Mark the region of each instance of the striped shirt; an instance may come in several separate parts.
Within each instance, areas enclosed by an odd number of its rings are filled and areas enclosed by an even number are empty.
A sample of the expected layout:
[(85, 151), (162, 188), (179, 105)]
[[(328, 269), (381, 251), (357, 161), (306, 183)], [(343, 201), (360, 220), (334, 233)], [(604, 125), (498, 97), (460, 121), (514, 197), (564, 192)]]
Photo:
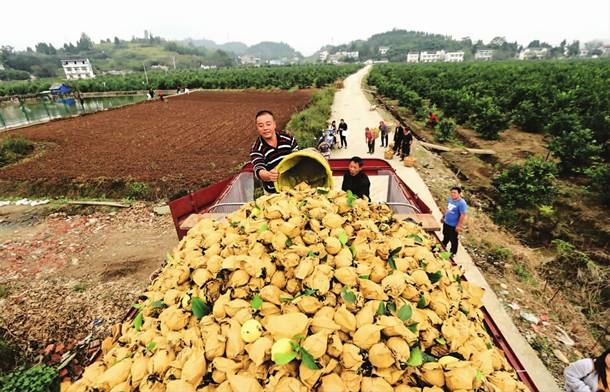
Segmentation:
[[(269, 171), (276, 167), (283, 158), (285, 156), (298, 149), (298, 145), (295, 138), (282, 131), (276, 131), (278, 142), (277, 147), (273, 147), (268, 144), (259, 136), (252, 145), (250, 156), (256, 178), (260, 180), (259, 173), (262, 170), (267, 170)], [(261, 180), (263, 183), (264, 190), (271, 193), (275, 193), (276, 190), (273, 182), (266, 182)]]

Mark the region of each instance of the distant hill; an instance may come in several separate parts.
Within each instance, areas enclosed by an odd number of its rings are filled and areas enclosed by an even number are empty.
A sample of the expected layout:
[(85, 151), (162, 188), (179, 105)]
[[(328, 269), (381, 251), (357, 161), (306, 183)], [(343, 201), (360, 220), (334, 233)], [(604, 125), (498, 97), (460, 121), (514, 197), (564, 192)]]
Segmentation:
[(246, 54), (252, 55), (258, 57), (263, 61), (271, 60), (276, 59), (288, 59), (297, 58), (301, 59), (304, 57), (287, 44), (282, 42), (279, 43), (266, 41), (252, 46), (247, 49)]
[(223, 50), (235, 54), (237, 57), (245, 54), (257, 57), (264, 61), (287, 58), (288, 59), (296, 58), (303, 59), (302, 55), (287, 44), (282, 42), (279, 43), (266, 41), (253, 45), (249, 47), (245, 44), (240, 42), (230, 42), (222, 44), (217, 44), (213, 41), (205, 39), (188, 39), (183, 41), (185, 44), (200, 47)]
[(211, 40), (203, 39), (195, 39), (189, 38), (182, 41), (181, 42), (187, 45), (191, 45), (197, 47), (201, 47), (211, 49), (217, 49), (229, 52), (231, 52), (236, 55), (239, 56), (243, 54), (248, 50), (248, 46), (241, 42), (229, 42), (222, 44), (218, 44)]

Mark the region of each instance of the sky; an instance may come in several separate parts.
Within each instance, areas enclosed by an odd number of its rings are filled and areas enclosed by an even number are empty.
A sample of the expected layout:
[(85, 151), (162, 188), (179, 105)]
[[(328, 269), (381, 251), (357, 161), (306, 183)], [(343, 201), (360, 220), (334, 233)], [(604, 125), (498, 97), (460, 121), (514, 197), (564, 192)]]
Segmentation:
[(284, 42), (307, 57), (326, 45), (339, 45), (395, 29), (411, 30), (452, 36), (455, 40), (469, 36), (473, 41), (482, 40), (485, 44), (497, 35), (525, 46), (534, 39), (556, 46), (564, 39), (569, 43), (577, 39), (582, 43), (593, 40), (610, 40), (610, 0), (502, 0), (428, 0), (424, 1), (402, 0), (326, 0), (284, 1), (218, 0), (214, 1), (196, 0), (116, 0), (56, 2), (45, 0), (2, 1), (0, 8), (0, 46), (8, 45), (18, 50), (24, 50), (41, 42), (50, 43), (59, 48), (69, 42), (76, 43), (83, 31), (95, 42), (115, 36), (125, 40), (144, 36), (145, 30), (169, 40), (194, 39), (208, 39), (220, 44), (236, 40), (251, 46), (263, 41)]

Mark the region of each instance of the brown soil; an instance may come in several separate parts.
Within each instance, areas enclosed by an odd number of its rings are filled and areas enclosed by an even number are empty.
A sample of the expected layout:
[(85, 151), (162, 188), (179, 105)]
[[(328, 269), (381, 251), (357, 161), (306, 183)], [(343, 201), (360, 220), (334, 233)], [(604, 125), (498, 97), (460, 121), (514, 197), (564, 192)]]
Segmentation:
[(309, 104), (313, 90), (300, 90), (295, 92), (221, 91), (199, 92), (173, 97), (164, 101), (150, 101), (113, 110), (48, 123), (5, 133), (3, 137), (21, 135), (38, 145), (37, 154), (32, 158), (0, 170), (0, 195), (17, 195), (118, 197), (127, 194), (133, 182), (146, 182), (150, 188), (144, 196), (154, 199), (165, 198), (186, 190), (193, 190), (222, 179), (235, 172), (247, 161), (250, 147), (256, 133), (253, 123), (256, 112), (264, 107), (274, 112), (279, 128), (284, 127), (293, 113)]

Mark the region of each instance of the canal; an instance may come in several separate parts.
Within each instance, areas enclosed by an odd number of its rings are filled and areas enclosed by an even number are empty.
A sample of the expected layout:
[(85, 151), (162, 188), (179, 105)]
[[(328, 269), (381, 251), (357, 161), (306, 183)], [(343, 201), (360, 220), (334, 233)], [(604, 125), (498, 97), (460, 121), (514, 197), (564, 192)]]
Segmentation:
[(59, 98), (54, 100), (47, 96), (43, 96), (35, 99), (27, 99), (25, 102), (11, 101), (0, 102), (0, 130), (48, 121), (52, 119), (67, 117), (84, 113), (90, 113), (132, 104), (146, 100), (148, 96), (144, 95), (135, 95), (104, 97), (84, 97), (82, 103), (77, 99), (71, 97), (67, 98)]

